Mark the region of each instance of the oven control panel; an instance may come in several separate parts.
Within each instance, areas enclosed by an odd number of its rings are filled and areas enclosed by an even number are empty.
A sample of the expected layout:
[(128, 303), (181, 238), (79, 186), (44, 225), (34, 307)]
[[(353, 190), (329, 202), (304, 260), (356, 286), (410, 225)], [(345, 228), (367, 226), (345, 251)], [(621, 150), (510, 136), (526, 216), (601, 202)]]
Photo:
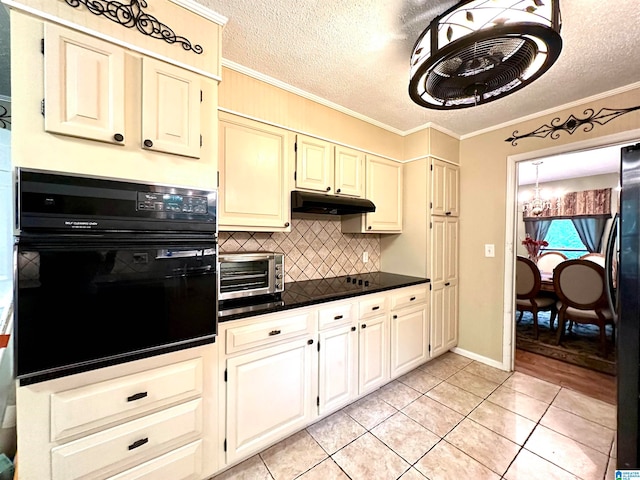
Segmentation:
[(164, 193), (148, 192), (138, 192), (138, 198), (137, 207), (139, 211), (148, 211), (177, 213), (204, 214), (208, 214), (208, 201), (206, 196), (185, 195)]

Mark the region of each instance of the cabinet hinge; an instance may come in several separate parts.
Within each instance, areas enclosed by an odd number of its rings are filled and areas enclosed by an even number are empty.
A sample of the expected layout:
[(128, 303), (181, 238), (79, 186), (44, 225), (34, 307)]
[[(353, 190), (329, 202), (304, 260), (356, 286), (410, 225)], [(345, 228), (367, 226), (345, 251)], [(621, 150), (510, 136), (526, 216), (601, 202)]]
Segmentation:
[(203, 100), (203, 92), (204, 91), (200, 90), (200, 101), (202, 104)]
[(217, 172), (217, 185), (218, 189), (220, 185), (220, 174), (218, 170)]
[(204, 146), (203, 145), (203, 137), (204, 136), (200, 135), (200, 147)]
[(431, 292), (432, 288), (432, 284), (429, 284), (429, 289)]
[(431, 201), (430, 203), (430, 209), (434, 208), (433, 207), (433, 203)]
[(433, 171), (433, 165), (430, 165), (430, 170)]
[(227, 440), (226, 437), (223, 443), (223, 449), (225, 453), (227, 450)]
[(428, 347), (428, 351), (431, 352), (431, 346), (429, 343)]
[(41, 102), (41, 112), (42, 116), (45, 116), (45, 99), (43, 98)]
[(297, 152), (297, 142), (295, 142), (294, 145), (294, 152)]
[(228, 377), (227, 373), (227, 369), (225, 369), (224, 374), (224, 382), (227, 382), (227, 377)]
[(320, 406), (320, 399), (318, 395), (317, 400), (317, 406)]
[(45, 52), (45, 41), (43, 37), (41, 40), (41, 53), (44, 54)]
[(319, 353), (320, 349), (320, 343), (318, 340), (317, 346), (317, 350)]
[(432, 222), (429, 223), (429, 228), (432, 229)]
[(294, 181), (298, 180), (297, 179), (297, 171), (294, 171)]

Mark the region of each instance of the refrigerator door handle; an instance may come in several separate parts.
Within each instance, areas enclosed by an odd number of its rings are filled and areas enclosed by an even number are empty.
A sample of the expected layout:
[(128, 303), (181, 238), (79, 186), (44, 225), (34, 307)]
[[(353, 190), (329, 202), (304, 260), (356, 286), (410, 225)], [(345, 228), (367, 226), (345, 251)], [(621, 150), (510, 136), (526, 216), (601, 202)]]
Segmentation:
[(619, 224), (619, 215), (617, 212), (613, 219), (606, 246), (605, 259), (605, 279), (607, 298), (608, 304), (613, 316), (614, 325), (618, 321), (617, 302), (614, 297), (615, 293), (614, 280), (613, 275), (614, 259), (617, 235)]

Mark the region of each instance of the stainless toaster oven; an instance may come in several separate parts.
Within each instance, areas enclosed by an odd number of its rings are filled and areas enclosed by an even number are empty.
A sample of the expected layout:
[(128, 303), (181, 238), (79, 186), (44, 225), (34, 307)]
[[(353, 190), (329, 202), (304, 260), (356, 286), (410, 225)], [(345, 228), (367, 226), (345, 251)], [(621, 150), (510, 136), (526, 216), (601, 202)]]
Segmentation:
[(262, 295), (276, 294), (284, 291), (284, 254), (276, 252), (238, 252), (234, 253), (219, 253), (219, 300), (227, 300)]

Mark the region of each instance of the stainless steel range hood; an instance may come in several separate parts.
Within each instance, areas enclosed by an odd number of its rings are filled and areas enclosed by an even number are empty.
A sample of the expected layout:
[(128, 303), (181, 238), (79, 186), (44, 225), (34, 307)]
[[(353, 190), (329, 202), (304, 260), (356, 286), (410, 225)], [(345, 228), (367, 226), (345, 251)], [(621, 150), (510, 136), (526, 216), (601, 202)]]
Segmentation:
[(345, 215), (375, 212), (376, 207), (369, 199), (344, 197), (297, 191), (291, 191), (291, 208), (292, 212), (310, 213), (317, 214)]

